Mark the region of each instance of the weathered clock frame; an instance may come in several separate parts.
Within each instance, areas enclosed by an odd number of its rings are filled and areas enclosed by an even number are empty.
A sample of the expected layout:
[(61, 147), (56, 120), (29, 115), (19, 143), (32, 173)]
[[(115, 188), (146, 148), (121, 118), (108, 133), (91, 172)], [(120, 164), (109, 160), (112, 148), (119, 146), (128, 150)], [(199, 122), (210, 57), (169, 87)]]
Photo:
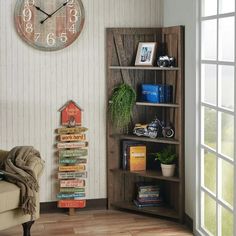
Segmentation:
[(14, 15), (15, 25), (17, 31), (20, 37), (27, 43), (31, 46), (40, 50), (49, 51), (53, 51), (62, 49), (72, 44), (79, 36), (83, 28), (85, 17), (85, 13), (82, 1), (80, 0), (52, 0), (48, 1), (42, 0), (17, 0), (15, 7)]

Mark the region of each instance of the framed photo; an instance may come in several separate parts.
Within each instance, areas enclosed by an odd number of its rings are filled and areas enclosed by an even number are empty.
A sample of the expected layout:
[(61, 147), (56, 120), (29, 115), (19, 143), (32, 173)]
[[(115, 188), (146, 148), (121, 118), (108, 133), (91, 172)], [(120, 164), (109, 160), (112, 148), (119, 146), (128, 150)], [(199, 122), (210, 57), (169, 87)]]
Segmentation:
[(138, 48), (135, 62), (135, 66), (153, 66), (154, 59), (155, 59), (157, 43), (155, 42), (140, 42), (138, 46)]

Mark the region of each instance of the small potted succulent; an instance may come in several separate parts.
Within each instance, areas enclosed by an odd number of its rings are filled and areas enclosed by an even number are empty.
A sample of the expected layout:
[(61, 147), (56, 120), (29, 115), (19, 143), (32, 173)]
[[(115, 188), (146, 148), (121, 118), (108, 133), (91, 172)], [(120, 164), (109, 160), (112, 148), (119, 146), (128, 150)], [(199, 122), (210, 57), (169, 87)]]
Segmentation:
[(175, 162), (177, 157), (176, 154), (171, 146), (168, 146), (159, 152), (154, 154), (155, 155), (157, 160), (159, 160), (161, 164), (162, 174), (162, 175), (166, 177), (170, 177), (174, 176), (175, 168)]

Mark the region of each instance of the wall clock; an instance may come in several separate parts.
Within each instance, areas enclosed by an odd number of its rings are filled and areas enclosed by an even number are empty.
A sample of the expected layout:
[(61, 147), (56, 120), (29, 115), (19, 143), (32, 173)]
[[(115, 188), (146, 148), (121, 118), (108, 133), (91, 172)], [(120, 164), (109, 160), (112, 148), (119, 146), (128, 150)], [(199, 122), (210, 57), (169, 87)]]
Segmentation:
[(84, 24), (84, 8), (81, 0), (17, 0), (14, 14), (15, 20), (15, 24), (17, 31), (21, 38), (25, 41), (30, 45), (38, 49), (48, 51), (53, 51), (65, 48), (71, 44), (77, 39), (81, 32)]

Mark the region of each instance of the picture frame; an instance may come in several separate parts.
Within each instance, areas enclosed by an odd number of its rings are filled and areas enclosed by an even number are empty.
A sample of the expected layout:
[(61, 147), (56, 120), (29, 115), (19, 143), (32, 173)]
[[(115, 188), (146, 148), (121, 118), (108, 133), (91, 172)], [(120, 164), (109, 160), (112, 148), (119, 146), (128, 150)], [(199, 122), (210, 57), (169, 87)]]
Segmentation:
[(157, 46), (157, 43), (155, 42), (140, 42), (138, 46), (137, 54), (136, 55), (135, 66), (153, 66), (155, 58)]

